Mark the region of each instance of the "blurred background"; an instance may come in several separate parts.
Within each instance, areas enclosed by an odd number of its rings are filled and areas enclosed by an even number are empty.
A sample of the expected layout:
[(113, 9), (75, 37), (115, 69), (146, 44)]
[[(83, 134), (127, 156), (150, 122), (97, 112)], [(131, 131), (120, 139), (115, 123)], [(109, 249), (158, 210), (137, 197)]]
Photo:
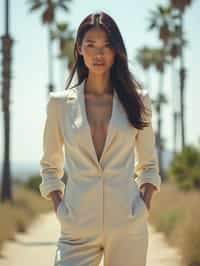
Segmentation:
[[(167, 235), (173, 235), (173, 239), (178, 239), (176, 228), (180, 226), (179, 222), (184, 220), (182, 215), (186, 215), (184, 204), (185, 192), (191, 200), (187, 209), (192, 210), (192, 205), (196, 216), (197, 212), (196, 198), (199, 200), (200, 178), (200, 130), (199, 123), (200, 80), (199, 69), (200, 55), (199, 51), (200, 43), (199, 27), (200, 23), (200, 1), (196, 0), (147, 0), (133, 1), (129, 0), (116, 2), (115, 0), (88, 1), (68, 0), (26, 0), (11, 1), (1, 0), (0, 5), (0, 84), (1, 95), (0, 102), (1, 106), (0, 119), (0, 162), (1, 202), (2, 208), (6, 201), (13, 204), (19, 199), (27, 199), (30, 191), (30, 205), (35, 206), (33, 198), (38, 202), (43, 202), (40, 212), (49, 208), (49, 203), (40, 198), (38, 187), (40, 182), (39, 171), (39, 163), (42, 153), (42, 137), (46, 113), (46, 107), (49, 91), (64, 90), (70, 69), (73, 63), (73, 44), (77, 29), (82, 19), (90, 13), (102, 10), (111, 15), (117, 23), (124, 39), (127, 49), (130, 69), (138, 80), (149, 92), (152, 100), (153, 112), (153, 123), (156, 139), (156, 144), (160, 165), (160, 171), (163, 183), (163, 188), (152, 210), (152, 222)], [(180, 213), (173, 210), (175, 197), (169, 200), (168, 193), (175, 193), (179, 204)], [(169, 216), (161, 217), (159, 210), (161, 203), (169, 207)], [(15, 230), (25, 230), (26, 226), (23, 218), (17, 219)], [(200, 263), (200, 255), (195, 253), (191, 257), (196, 263)], [(24, 218), (27, 214), (25, 208), (30, 209), (28, 202), (26, 207), (17, 205), (24, 213)], [(185, 241), (177, 244), (180, 248)], [(200, 249), (200, 235), (198, 245)], [(37, 209), (31, 212), (37, 213)]]

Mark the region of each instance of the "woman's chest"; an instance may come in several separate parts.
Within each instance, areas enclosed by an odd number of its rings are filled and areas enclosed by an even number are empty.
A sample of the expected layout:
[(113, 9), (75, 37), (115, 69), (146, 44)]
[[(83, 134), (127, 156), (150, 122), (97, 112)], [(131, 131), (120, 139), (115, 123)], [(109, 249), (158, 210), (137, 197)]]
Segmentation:
[(78, 99), (71, 101), (66, 104), (62, 105), (60, 121), (61, 121), (61, 128), (66, 144), (71, 144), (75, 146), (88, 146), (88, 148), (95, 149), (97, 153), (99, 151), (100, 156), (105, 146), (111, 144), (111, 143), (116, 144), (133, 145), (137, 129), (132, 126), (129, 122), (126, 114), (121, 104), (115, 99), (112, 105), (107, 102), (95, 107), (94, 104), (85, 105)]
[(108, 94), (109, 95), (98, 97), (86, 97), (85, 102), (85, 117), (87, 121), (85, 122), (88, 124), (89, 132), (94, 149), (98, 158), (99, 161), (100, 159), (106, 142), (107, 134), (109, 129), (109, 125), (112, 117), (113, 104), (112, 95)]

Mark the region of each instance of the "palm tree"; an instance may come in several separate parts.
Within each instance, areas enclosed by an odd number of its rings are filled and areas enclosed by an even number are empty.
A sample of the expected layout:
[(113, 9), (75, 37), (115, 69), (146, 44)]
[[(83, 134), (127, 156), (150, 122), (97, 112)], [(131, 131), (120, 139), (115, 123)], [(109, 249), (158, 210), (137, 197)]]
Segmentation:
[(192, 4), (192, 0), (170, 0), (172, 7), (179, 10), (179, 11), (184, 12), (186, 8), (187, 7)]
[(150, 16), (149, 21), (150, 19), (148, 30), (156, 30), (158, 33), (158, 38), (162, 41), (163, 45), (164, 46), (166, 47), (169, 41), (171, 30), (171, 21), (172, 8), (170, 5), (166, 6), (158, 5), (155, 10), (151, 10), (150, 12)]
[(162, 136), (161, 132), (162, 124), (162, 104), (165, 103), (165, 99), (163, 97), (163, 92), (162, 92), (164, 84), (164, 76), (165, 66), (169, 63), (168, 58), (168, 46), (171, 34), (171, 21), (172, 8), (170, 5), (166, 6), (158, 5), (155, 10), (150, 11), (150, 21), (149, 25), (148, 30), (156, 30), (158, 33), (159, 38), (162, 42), (162, 47), (158, 49), (154, 49), (154, 58), (156, 70), (160, 73), (159, 87), (158, 100), (157, 98), (158, 124), (158, 133), (159, 155), (160, 162), (161, 176), (162, 174), (163, 166), (162, 157), (161, 136)]
[(1, 201), (10, 200), (12, 201), (12, 191), (11, 182), (10, 159), (10, 112), (9, 108), (10, 100), (10, 89), (11, 67), (11, 54), (12, 50), (13, 40), (10, 35), (9, 30), (10, 26), (9, 21), (9, 17), (10, 19), (9, 13), (10, 9), (9, 0), (8, 0), (6, 1), (5, 2), (5, 33), (2, 37), (1, 35), (2, 45), (2, 50), (3, 56), (2, 65), (2, 102), (3, 104), (2, 108), (3, 112), (4, 130), (4, 150), (3, 169), (2, 173), (3, 175), (2, 179), (1, 192)]
[(160, 48), (153, 48), (145, 46), (140, 49), (138, 49), (136, 57), (136, 59), (141, 66), (142, 64), (142, 66), (145, 71), (148, 70), (152, 66), (154, 66), (157, 72), (160, 73), (158, 92), (158, 95), (156, 100), (152, 100), (153, 105), (157, 114), (157, 118), (158, 118), (157, 122), (156, 143), (156, 144), (158, 148), (158, 155), (160, 164), (160, 168), (161, 176), (164, 176), (163, 165), (163, 160), (162, 156), (163, 152), (162, 153), (164, 146), (163, 147), (162, 128), (162, 105), (167, 103), (167, 100), (165, 96), (162, 91), (163, 90), (164, 80), (164, 74), (165, 66), (168, 62), (166, 50), (165, 51), (162, 47)]
[(68, 5), (71, 0), (27, 0), (30, 5), (30, 12), (33, 12), (39, 9), (43, 11), (42, 14), (42, 22), (45, 26), (47, 23), (48, 29), (48, 65), (49, 67), (48, 72), (49, 80), (48, 89), (48, 93), (54, 90), (53, 77), (53, 68), (52, 51), (52, 47), (51, 30), (52, 26), (56, 19), (56, 13), (58, 9), (60, 9), (68, 13), (69, 11)]
[(66, 61), (67, 59), (67, 67), (70, 71), (71, 70), (74, 63), (74, 57), (73, 53), (74, 49), (74, 38), (70, 39), (65, 39), (60, 43), (62, 43), (61, 45), (60, 52), (58, 56), (60, 59)]
[(167, 54), (166, 50), (162, 47), (160, 48), (156, 48), (152, 49), (152, 60), (154, 64), (156, 70), (159, 74), (159, 79), (158, 92), (157, 99), (152, 103), (154, 104), (157, 115), (158, 120), (157, 121), (157, 135), (158, 153), (161, 176), (163, 176), (164, 178), (163, 163), (163, 148), (164, 148), (162, 144), (162, 106), (167, 103), (167, 101), (166, 97), (163, 92), (164, 82), (164, 74), (166, 65), (169, 63), (167, 58)]
[(146, 80), (146, 85), (145, 83), (146, 88), (150, 88), (148, 72), (150, 70), (150, 66), (151, 68), (153, 62), (152, 57), (152, 52), (151, 48), (147, 47), (148, 46), (143, 46), (143, 47), (137, 50), (136, 59), (136, 60), (142, 67), (144, 71), (145, 73), (146, 71), (146, 76), (148, 76)]
[[(180, 45), (180, 56), (179, 54), (180, 62), (179, 76), (180, 78), (180, 102), (181, 122), (181, 137), (182, 151), (185, 146), (185, 117), (184, 100), (185, 86), (186, 70), (184, 62), (184, 55), (183, 46), (184, 45)], [(184, 32), (183, 34), (184, 22), (184, 16), (186, 8), (192, 4), (192, 0), (170, 0), (171, 5), (174, 10), (176, 13), (176, 18), (178, 18), (179, 33), (179, 39), (181, 43), (181, 44), (184, 43), (184, 37), (183, 39)]]
[[(51, 38), (53, 42), (55, 40), (59, 42), (59, 49), (58, 58), (61, 60), (62, 68), (63, 69), (65, 74), (65, 70), (68, 69), (70, 70), (74, 62), (73, 50), (74, 48), (74, 33), (73, 31), (69, 29), (69, 24), (67, 23), (58, 23), (55, 25), (55, 29), (52, 29), (51, 32)], [(61, 78), (63, 81), (63, 76)]]
[[(180, 38), (180, 27), (174, 22), (176, 21), (172, 21), (173, 28), (170, 33), (170, 36), (168, 46), (169, 57), (170, 61), (172, 76), (172, 91), (173, 99), (172, 103), (173, 115), (172, 113), (173, 119), (173, 152), (175, 156), (177, 149), (177, 137), (178, 127), (181, 115), (180, 114), (180, 103), (179, 105), (180, 97), (180, 90), (175, 89), (178, 87), (177, 78), (177, 70), (175, 64), (177, 60), (180, 56), (180, 53), (181, 47), (186, 45), (186, 41), (185, 40), (181, 41)], [(175, 18), (172, 14), (172, 19), (176, 18), (176, 15)]]

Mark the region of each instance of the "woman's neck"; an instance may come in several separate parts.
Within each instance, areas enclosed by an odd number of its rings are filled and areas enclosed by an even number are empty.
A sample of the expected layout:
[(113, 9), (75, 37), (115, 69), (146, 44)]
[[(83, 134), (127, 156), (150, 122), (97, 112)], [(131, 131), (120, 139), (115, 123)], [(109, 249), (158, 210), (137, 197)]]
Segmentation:
[(85, 92), (93, 94), (100, 96), (106, 93), (111, 93), (113, 92), (112, 83), (109, 75), (91, 75), (89, 74), (85, 84)]

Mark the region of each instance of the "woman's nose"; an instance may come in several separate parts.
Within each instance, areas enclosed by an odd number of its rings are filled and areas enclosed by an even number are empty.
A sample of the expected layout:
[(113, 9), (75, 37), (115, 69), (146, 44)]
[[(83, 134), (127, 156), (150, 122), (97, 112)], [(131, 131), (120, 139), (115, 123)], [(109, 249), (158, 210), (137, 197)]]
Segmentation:
[(96, 52), (95, 50), (96, 55), (100, 55), (104, 54), (104, 52), (103, 48), (96, 48)]

